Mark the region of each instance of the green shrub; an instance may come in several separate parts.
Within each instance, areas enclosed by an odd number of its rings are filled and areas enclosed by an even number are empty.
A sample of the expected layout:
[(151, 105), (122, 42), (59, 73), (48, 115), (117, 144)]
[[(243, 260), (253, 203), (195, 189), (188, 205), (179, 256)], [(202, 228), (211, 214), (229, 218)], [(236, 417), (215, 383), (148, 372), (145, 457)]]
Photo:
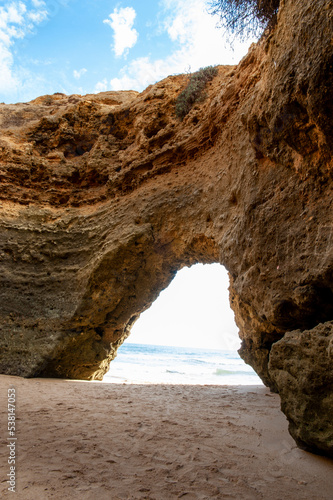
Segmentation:
[(206, 95), (203, 91), (208, 81), (212, 80), (216, 76), (218, 72), (218, 68), (211, 66), (200, 69), (196, 72), (191, 75), (187, 87), (181, 92), (176, 101), (176, 105), (175, 110), (177, 117), (183, 120), (186, 115), (188, 114), (192, 107), (195, 102), (199, 102), (205, 99)]
[(221, 26), (233, 35), (245, 38), (250, 35), (254, 35), (259, 36), (267, 27), (270, 28), (274, 26), (280, 2), (280, 0), (210, 0), (210, 13), (220, 16)]

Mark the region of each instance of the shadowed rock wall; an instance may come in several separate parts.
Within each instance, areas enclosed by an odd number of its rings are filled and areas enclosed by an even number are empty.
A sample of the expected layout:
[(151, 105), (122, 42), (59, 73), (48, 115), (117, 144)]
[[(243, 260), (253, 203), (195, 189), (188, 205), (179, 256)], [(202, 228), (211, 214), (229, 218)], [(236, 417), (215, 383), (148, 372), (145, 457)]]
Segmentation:
[[(273, 390), (279, 391), (292, 433), (299, 444), (317, 452), (333, 455), (333, 425), (326, 412), (332, 412), (332, 350), (327, 339), (333, 312), (332, 151), (333, 147), (332, 106), (333, 23), (331, 2), (326, 0), (282, 0), (276, 30), (249, 51), (237, 67), (220, 66), (218, 74), (208, 85), (206, 101), (196, 104), (182, 123), (174, 115), (175, 100), (188, 81), (184, 75), (167, 78), (142, 92), (111, 92), (84, 96), (46, 95), (29, 103), (0, 106), (0, 285), (0, 372), (18, 375), (100, 379), (141, 312), (148, 308), (181, 267), (199, 263), (224, 263), (230, 274), (230, 300), (242, 338), (241, 355)], [(315, 392), (319, 413), (314, 424), (313, 413), (300, 410), (304, 397), (311, 407)], [(304, 369), (310, 359), (303, 347), (304, 334), (313, 352), (310, 371)], [(323, 381), (316, 352), (325, 357), (326, 376)], [(310, 376), (312, 390), (307, 389)]]

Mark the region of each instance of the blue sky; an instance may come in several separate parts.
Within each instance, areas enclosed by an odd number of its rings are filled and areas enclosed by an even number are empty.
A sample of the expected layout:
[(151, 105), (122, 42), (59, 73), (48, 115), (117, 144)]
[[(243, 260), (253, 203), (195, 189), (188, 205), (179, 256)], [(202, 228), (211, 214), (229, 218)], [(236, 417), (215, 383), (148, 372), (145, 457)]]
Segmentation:
[(218, 19), (208, 14), (206, 0), (171, 0), (149, 1), (126, 0), (118, 2), (99, 0), (0, 0), (0, 102), (12, 103), (30, 100), (38, 96), (58, 92), (83, 94), (109, 90), (119, 90), (132, 89), (141, 91), (147, 86), (169, 75), (193, 71), (211, 64), (233, 64), (239, 61), (252, 41), (242, 44), (236, 42), (233, 51), (225, 43), (222, 30), (216, 28)]

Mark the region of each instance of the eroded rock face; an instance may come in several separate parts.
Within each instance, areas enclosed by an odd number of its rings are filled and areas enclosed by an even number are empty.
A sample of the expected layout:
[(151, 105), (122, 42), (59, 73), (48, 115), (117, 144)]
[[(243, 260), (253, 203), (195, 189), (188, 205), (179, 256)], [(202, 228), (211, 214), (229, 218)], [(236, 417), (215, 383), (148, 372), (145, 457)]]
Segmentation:
[(311, 451), (315, 450), (319, 453), (327, 454), (333, 457), (333, 435), (332, 418), (333, 396), (333, 321), (318, 325), (311, 330), (287, 332), (284, 337), (273, 345), (270, 353), (269, 370), (278, 388), (282, 403), (282, 410), (287, 415), (289, 422), (289, 431), (300, 447)]
[[(284, 365), (268, 365), (272, 345), (294, 330), (316, 332), (317, 325), (333, 319), (332, 136), (333, 29), (332, 6), (329, 0), (282, 0), (275, 32), (252, 49), (237, 67), (220, 66), (218, 74), (207, 86), (207, 100), (196, 105), (182, 123), (175, 117), (175, 100), (188, 81), (184, 75), (167, 78), (142, 92), (112, 92), (83, 96), (48, 95), (26, 104), (0, 105), (0, 280), (1, 372), (18, 375), (100, 379), (141, 312), (151, 305), (181, 267), (199, 263), (222, 262), (231, 274), (230, 298), (242, 340), (241, 355), (273, 390), (279, 390), (284, 408), (290, 398), (276, 369), (285, 371)], [(298, 440), (327, 454), (331, 444), (319, 442), (317, 428), (304, 412), (300, 418), (307, 429)], [(330, 386), (320, 394), (325, 401), (331, 393)], [(301, 402), (303, 388), (295, 396)], [(333, 424), (326, 420), (328, 430)]]

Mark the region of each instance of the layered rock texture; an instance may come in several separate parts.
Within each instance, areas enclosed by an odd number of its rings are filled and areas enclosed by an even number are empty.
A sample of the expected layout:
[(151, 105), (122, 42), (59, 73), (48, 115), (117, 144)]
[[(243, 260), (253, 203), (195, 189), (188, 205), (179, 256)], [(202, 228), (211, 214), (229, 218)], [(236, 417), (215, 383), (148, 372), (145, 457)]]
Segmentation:
[(0, 280), (1, 372), (28, 377), (40, 376), (100, 379), (141, 312), (147, 309), (180, 268), (197, 263), (221, 262), (230, 271), (230, 300), (242, 338), (241, 356), (255, 369), (265, 383), (282, 396), (282, 408), (290, 422), (290, 430), (300, 446), (333, 457), (332, 388), (333, 253), (332, 166), (333, 138), (333, 16), (332, 2), (327, 0), (282, 0), (275, 31), (252, 48), (237, 67), (219, 66), (218, 75), (206, 86), (206, 99), (195, 105), (182, 122), (175, 115), (175, 100), (187, 83), (187, 75), (169, 77), (142, 92), (109, 92), (81, 97), (59, 94), (41, 97), (29, 103), (0, 106)]

